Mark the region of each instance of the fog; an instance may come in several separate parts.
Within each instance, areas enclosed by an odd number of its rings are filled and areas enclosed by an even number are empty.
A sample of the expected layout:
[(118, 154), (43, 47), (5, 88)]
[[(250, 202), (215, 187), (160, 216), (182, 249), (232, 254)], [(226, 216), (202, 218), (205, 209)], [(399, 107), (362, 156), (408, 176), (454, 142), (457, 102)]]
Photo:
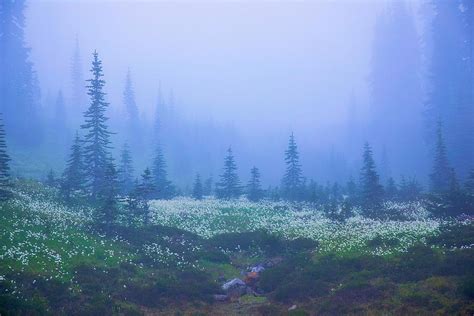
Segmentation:
[[(118, 155), (124, 142), (139, 143), (144, 146), (131, 146), (138, 171), (149, 165), (157, 142), (163, 146), (171, 178), (183, 187), (189, 185), (195, 173), (217, 177), (221, 171), (226, 148), (232, 146), (242, 178), (246, 179), (251, 166), (260, 166), (264, 185), (278, 185), (284, 170), (284, 153), (289, 136), (293, 131), (298, 145), (305, 177), (323, 183), (327, 181), (346, 181), (350, 176), (357, 177), (359, 173), (363, 142), (370, 141), (383, 181), (389, 177), (414, 176), (422, 183), (426, 182), (429, 171), (431, 123), (426, 123), (425, 107), (431, 91), (430, 72), (432, 7), (421, 1), (288, 1), (282, 2), (212, 1), (208, 2), (110, 1), (29, 1), (25, 13), (25, 45), (31, 48), (29, 57), (38, 80), (41, 111), (53, 118), (58, 91), (62, 91), (65, 100), (67, 133), (63, 133), (64, 150), (56, 152), (52, 161), (44, 141), (39, 142), (44, 154), (37, 157), (39, 167), (26, 171), (18, 166), (18, 174), (30, 172), (39, 178), (51, 168), (60, 173), (74, 132), (79, 129), (90, 100), (84, 95), (79, 102), (73, 91), (79, 89), (72, 79), (74, 55), (79, 66), (81, 80), (86, 86), (93, 52), (97, 51), (103, 63), (106, 97), (110, 105), (107, 111), (113, 136), (114, 157)], [(123, 98), (126, 76), (129, 70), (141, 126), (147, 130), (135, 140), (122, 131), (127, 113)], [(167, 132), (150, 133), (157, 119)], [(167, 113), (158, 114), (160, 101)], [(459, 164), (467, 165), (465, 157), (459, 159)]]

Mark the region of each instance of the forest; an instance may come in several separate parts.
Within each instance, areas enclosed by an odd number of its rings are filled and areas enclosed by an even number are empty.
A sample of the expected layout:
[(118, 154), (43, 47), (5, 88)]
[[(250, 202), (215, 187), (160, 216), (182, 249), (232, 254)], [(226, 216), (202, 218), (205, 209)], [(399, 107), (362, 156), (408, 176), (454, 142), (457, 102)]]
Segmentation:
[(474, 2), (470, 0), (434, 0), (233, 2), (0, 0), (0, 315), (474, 315)]

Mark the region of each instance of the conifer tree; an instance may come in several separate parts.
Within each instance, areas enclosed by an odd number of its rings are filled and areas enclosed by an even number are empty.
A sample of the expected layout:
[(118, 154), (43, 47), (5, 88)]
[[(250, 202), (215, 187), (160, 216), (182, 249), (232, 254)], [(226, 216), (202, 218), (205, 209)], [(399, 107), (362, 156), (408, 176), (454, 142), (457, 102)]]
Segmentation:
[(103, 89), (105, 82), (103, 79), (102, 63), (99, 59), (97, 51), (93, 52), (93, 59), (91, 71), (92, 75), (92, 79), (87, 80), (90, 84), (87, 86), (90, 99), (90, 105), (88, 109), (85, 113), (85, 123), (80, 127), (85, 130), (83, 155), (86, 166), (86, 174), (91, 193), (91, 198), (96, 199), (103, 184), (106, 169), (111, 169), (108, 167), (110, 156), (109, 152), (110, 146), (110, 135), (113, 134), (109, 131), (106, 123), (108, 119), (105, 115), (108, 105), (104, 98), (105, 96)]
[(71, 147), (71, 152), (65, 169), (63, 174), (61, 186), (61, 192), (63, 196), (67, 199), (69, 199), (72, 193), (77, 192), (83, 191), (85, 187), (86, 183), (83, 158), (82, 154), (81, 141), (78, 133), (77, 132)]
[(110, 227), (117, 218), (119, 211), (117, 196), (118, 192), (118, 183), (116, 167), (111, 159), (109, 159), (106, 164), (102, 179), (101, 180), (101, 185), (99, 188), (98, 196), (100, 196), (100, 203), (99, 207), (96, 212), (96, 219), (99, 224), (104, 225), (106, 230), (110, 230)]
[(168, 180), (167, 169), (166, 171), (167, 165), (163, 153), (160, 147), (161, 146), (157, 146), (156, 154), (153, 162), (152, 169), (153, 183), (155, 187), (155, 197), (159, 199), (167, 199), (172, 198), (175, 194), (175, 190), (173, 184)]
[(134, 172), (131, 154), (129, 147), (127, 143), (125, 143), (121, 152), (119, 165), (118, 170), (119, 191), (122, 195), (126, 195), (130, 193), (133, 188), (133, 176)]
[(85, 101), (87, 94), (86, 88), (84, 86), (84, 82), (81, 56), (78, 37), (76, 35), (75, 43), (75, 47), (71, 63), (71, 95), (70, 99), (72, 108), (70, 117), (74, 119), (72, 123), (77, 123), (77, 118), (82, 116), (83, 112), (86, 110), (85, 107), (86, 102)]
[(385, 196), (387, 200), (394, 200), (398, 195), (398, 189), (394, 179), (392, 178), (394, 177), (389, 177), (387, 183), (385, 190)]
[(125, 87), (123, 93), (123, 100), (127, 113), (127, 131), (129, 138), (135, 142), (133, 143), (140, 141), (141, 137), (139, 137), (140, 131), (140, 126), (138, 109), (135, 98), (135, 94), (132, 81), (130, 69), (129, 69), (126, 76)]
[(301, 166), (299, 162), (299, 155), (297, 147), (293, 133), (290, 136), (287, 150), (285, 151), (285, 155), (286, 171), (282, 181), (282, 192), (285, 198), (292, 200), (297, 200), (301, 198), (303, 181)]
[(212, 175), (208, 177), (204, 183), (203, 188), (203, 195), (208, 196), (212, 195), (213, 179)]
[(442, 127), (442, 123), (438, 121), (438, 125), (436, 133), (436, 141), (434, 157), (434, 161), (432, 171), (430, 175), (430, 189), (432, 193), (439, 194), (448, 191), (450, 187), (450, 180), (452, 175), (448, 160), (446, 149), (443, 136)]
[(7, 147), (5, 138), (6, 136), (3, 123), (0, 118), (0, 201), (6, 201), (11, 196), (11, 192), (9, 190), (11, 184), (10, 181), (10, 175), (9, 173), (10, 169), (9, 164), (10, 158), (7, 152)]
[(46, 177), (46, 179), (45, 184), (51, 187), (55, 187), (57, 183), (57, 182), (54, 170), (51, 168), (48, 173)]
[(203, 187), (199, 173), (195, 175), (196, 176), (193, 187), (193, 198), (197, 200), (201, 200), (203, 197)]
[(465, 189), (467, 192), (469, 194), (473, 196), (474, 196), (474, 169), (471, 169), (469, 175), (465, 184)]
[(153, 181), (153, 177), (151, 172), (149, 168), (146, 168), (141, 176), (141, 181), (136, 187), (134, 194), (136, 201), (137, 210), (136, 211), (137, 214), (142, 220), (145, 225), (149, 224), (151, 219), (150, 212), (149, 201), (152, 197), (155, 191), (155, 187)]
[(367, 143), (364, 144), (363, 165), (361, 169), (360, 182), (360, 195), (362, 208), (366, 216), (371, 217), (377, 217), (383, 215), (382, 204), (383, 192), (383, 188), (379, 181), (379, 176), (377, 173), (372, 151), (371, 146)]
[(258, 201), (262, 199), (263, 197), (263, 191), (261, 187), (260, 174), (259, 170), (256, 166), (251, 169), (251, 177), (247, 185), (247, 198), (251, 201)]
[(351, 175), (348, 182), (347, 182), (345, 190), (347, 194), (347, 200), (348, 198), (351, 204), (356, 204), (357, 202), (358, 194), (358, 190), (356, 182), (354, 180), (353, 176)]
[(229, 199), (236, 198), (240, 197), (241, 193), (241, 187), (239, 178), (237, 172), (237, 168), (231, 148), (227, 149), (227, 156), (225, 156), (223, 173), (220, 177), (220, 181), (216, 185), (216, 194), (218, 198), (223, 199)]

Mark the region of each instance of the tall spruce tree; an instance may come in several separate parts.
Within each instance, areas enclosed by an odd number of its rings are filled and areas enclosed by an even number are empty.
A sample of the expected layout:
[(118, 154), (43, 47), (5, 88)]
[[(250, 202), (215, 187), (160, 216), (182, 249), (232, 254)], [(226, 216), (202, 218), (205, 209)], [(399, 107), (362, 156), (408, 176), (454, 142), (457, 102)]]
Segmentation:
[(133, 140), (134, 144), (140, 141), (140, 125), (138, 109), (135, 98), (135, 94), (132, 81), (131, 73), (130, 68), (127, 72), (125, 83), (125, 87), (123, 93), (123, 102), (125, 106), (127, 113), (127, 121), (126, 119), (127, 127), (127, 133), (130, 140)]
[(83, 191), (86, 184), (86, 180), (84, 170), (84, 165), (82, 153), (81, 142), (78, 132), (77, 131), (71, 148), (71, 152), (68, 160), (67, 165), (64, 171), (61, 184), (61, 192), (64, 198), (69, 199), (72, 193), (79, 192), (79, 193)]
[(5, 138), (6, 138), (3, 122), (0, 117), (0, 201), (4, 201), (8, 200), (11, 195), (11, 193), (9, 189), (11, 184), (10, 179), (10, 173), (9, 175), (10, 169), (9, 164), (10, 158), (7, 152), (7, 147)]
[(39, 115), (39, 104), (40, 98), (39, 87), (36, 75), (33, 69), (33, 65), (29, 58), (30, 50), (25, 44), (24, 27), (25, 29), (25, 0), (2, 0), (0, 3), (0, 110), (5, 116), (5, 124), (9, 129), (9, 138), (11, 142), (22, 146), (38, 144), (41, 136), (41, 129)]
[(303, 184), (302, 169), (299, 160), (299, 155), (296, 142), (293, 133), (290, 136), (287, 150), (285, 151), (285, 155), (286, 171), (282, 181), (282, 193), (285, 198), (289, 200), (298, 200), (302, 198)]
[(87, 86), (90, 99), (90, 106), (84, 115), (85, 123), (80, 127), (85, 130), (83, 154), (86, 165), (86, 174), (89, 184), (91, 196), (94, 200), (97, 198), (103, 185), (103, 181), (105, 176), (105, 172), (110, 161), (110, 156), (109, 152), (110, 146), (110, 135), (113, 134), (109, 131), (106, 123), (108, 119), (105, 114), (109, 104), (105, 100), (105, 94), (103, 90), (105, 83), (103, 79), (102, 63), (98, 56), (96, 50), (93, 54), (92, 69), (91, 67), (92, 79), (87, 80), (90, 84)]
[(471, 169), (471, 170), (468, 177), (466, 182), (465, 183), (465, 189), (467, 193), (473, 196), (474, 196), (474, 169)]
[(122, 195), (126, 195), (130, 193), (134, 185), (133, 180), (133, 176), (134, 172), (132, 159), (130, 149), (127, 143), (125, 143), (121, 152), (118, 170), (119, 191)]
[(201, 200), (203, 197), (203, 187), (200, 175), (199, 174), (196, 174), (196, 175), (193, 187), (193, 198), (197, 200)]
[(430, 191), (437, 194), (449, 191), (450, 186), (451, 172), (451, 168), (448, 161), (447, 153), (443, 135), (443, 127), (441, 122), (438, 122), (436, 133), (436, 139), (432, 172), (430, 175)]
[(168, 179), (167, 168), (166, 162), (161, 148), (158, 144), (156, 151), (155, 157), (153, 161), (152, 168), (152, 172), (155, 189), (155, 198), (162, 199), (167, 199), (171, 198), (175, 195), (175, 191), (174, 187)]
[(72, 124), (79, 123), (77, 119), (81, 117), (83, 113), (86, 109), (85, 107), (86, 103), (87, 91), (84, 86), (83, 67), (80, 50), (78, 37), (76, 35), (75, 43), (75, 47), (72, 58), (71, 63), (71, 88), (70, 101), (71, 105), (70, 116)]
[(213, 177), (211, 174), (205, 181), (203, 187), (203, 195), (208, 196), (212, 195), (213, 193)]
[(360, 201), (365, 215), (369, 217), (378, 217), (383, 216), (383, 188), (379, 181), (379, 176), (376, 170), (375, 162), (374, 162), (372, 149), (368, 143), (365, 142), (363, 156), (363, 165), (361, 169), (360, 180)]
[(263, 197), (263, 191), (261, 187), (260, 174), (260, 172), (258, 168), (254, 166), (251, 170), (251, 176), (249, 181), (247, 185), (247, 198), (251, 201), (258, 201), (262, 199)]
[(236, 198), (240, 197), (241, 193), (241, 187), (239, 178), (237, 172), (237, 168), (231, 148), (227, 149), (227, 155), (224, 160), (224, 166), (223, 173), (220, 177), (220, 181), (216, 185), (216, 194), (218, 198), (223, 199), (229, 199)]

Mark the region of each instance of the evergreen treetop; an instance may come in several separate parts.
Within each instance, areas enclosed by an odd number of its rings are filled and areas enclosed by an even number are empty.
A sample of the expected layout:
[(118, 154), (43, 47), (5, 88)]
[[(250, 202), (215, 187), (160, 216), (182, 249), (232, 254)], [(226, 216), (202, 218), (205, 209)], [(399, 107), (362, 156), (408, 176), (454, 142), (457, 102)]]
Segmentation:
[(297, 146), (294, 135), (295, 134), (291, 133), (288, 144), (288, 148), (285, 152), (286, 171), (282, 181), (282, 187), (284, 196), (290, 200), (296, 200), (301, 197), (303, 181), (302, 172), (301, 166), (299, 160), (299, 155)]
[(229, 199), (236, 198), (240, 197), (241, 193), (241, 187), (239, 178), (237, 172), (237, 168), (232, 151), (231, 146), (227, 151), (227, 155), (224, 160), (224, 166), (223, 173), (220, 177), (220, 181), (216, 185), (216, 193), (218, 198), (225, 199)]

